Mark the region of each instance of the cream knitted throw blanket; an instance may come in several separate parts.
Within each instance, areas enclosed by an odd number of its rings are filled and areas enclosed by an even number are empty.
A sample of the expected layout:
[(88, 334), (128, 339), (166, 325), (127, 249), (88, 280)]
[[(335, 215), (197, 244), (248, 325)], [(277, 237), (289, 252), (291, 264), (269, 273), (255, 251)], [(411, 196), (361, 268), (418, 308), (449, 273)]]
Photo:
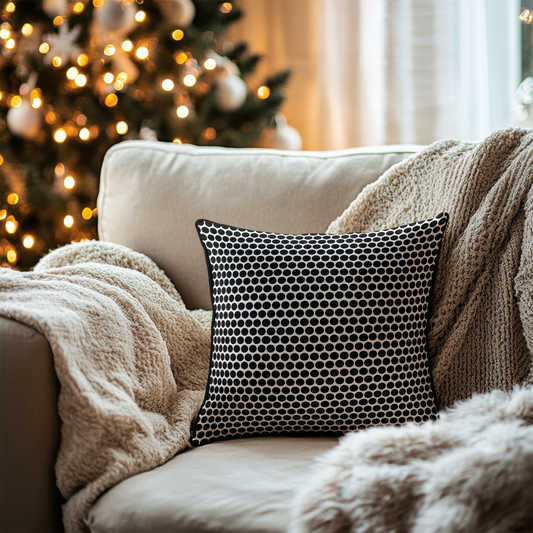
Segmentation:
[(191, 422), (196, 416), (204, 396), (210, 356), (210, 334), (186, 309), (174, 286), (161, 270), (147, 257), (121, 246), (108, 243), (91, 242), (70, 245), (50, 253), (37, 265), (34, 272), (20, 273), (0, 268), (0, 314), (32, 326), (47, 337), (54, 355), (55, 367), (61, 386), (58, 408), (62, 423), (61, 445), (56, 465), (57, 484), (67, 501), (64, 507), (64, 525), (68, 533), (88, 531), (82, 519), (100, 494), (124, 479), (162, 464), (188, 445)]
[[(337, 447), (318, 460), (313, 473), (296, 497), (290, 533), (509, 533), (533, 531), (533, 389), (532, 383), (533, 316), (533, 131), (510, 130), (497, 132), (479, 144), (452, 140), (439, 142), (390, 169), (378, 181), (368, 186), (339, 219), (330, 225), (329, 232), (366, 232), (424, 219), (446, 210), (451, 216), (445, 233), (437, 275), (429, 337), (434, 383), (441, 408), (462, 399), (436, 421), (402, 427), (375, 428), (345, 436)], [(507, 393), (496, 389), (511, 390), (514, 383), (530, 384)]]

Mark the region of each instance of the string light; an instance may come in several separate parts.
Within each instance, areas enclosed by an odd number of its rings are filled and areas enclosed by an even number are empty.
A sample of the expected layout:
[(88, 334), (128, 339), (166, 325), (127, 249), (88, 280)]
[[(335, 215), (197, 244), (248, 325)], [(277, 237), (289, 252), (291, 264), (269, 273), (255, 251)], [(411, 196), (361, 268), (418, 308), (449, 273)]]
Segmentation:
[(82, 2), (77, 2), (73, 7), (73, 12), (77, 14), (81, 13), (83, 12), (85, 8), (85, 4)]
[(210, 127), (203, 131), (203, 137), (208, 140), (212, 140), (215, 139), (216, 135), (216, 131), (214, 128)]
[(22, 241), (24, 247), (28, 249), (32, 248), (35, 242), (35, 240), (33, 236), (28, 234), (25, 234)]
[(75, 83), (78, 87), (82, 87), (86, 85), (87, 81), (87, 77), (86, 76), (82, 74), (78, 74), (74, 81), (75, 81)]
[(10, 193), (7, 197), (7, 200), (8, 204), (12, 205), (16, 205), (19, 201), (19, 197), (18, 194), (14, 193)]
[(168, 91), (172, 91), (172, 90), (174, 87), (174, 83), (173, 81), (169, 79), (165, 79), (164, 81), (163, 79), (162, 86), (163, 90)]
[(61, 176), (63, 175), (65, 171), (65, 167), (63, 163), (58, 163), (55, 168), (54, 170), (55, 170), (56, 175)]
[(116, 94), (112, 93), (111, 93), (106, 96), (105, 101), (106, 106), (110, 107), (114, 107), (116, 106), (118, 102), (118, 98)]
[(16, 252), (14, 249), (10, 249), (7, 253), (6, 256), (9, 263), (14, 263), (17, 261), (18, 257)]
[(135, 15), (135, 20), (140, 23), (141, 22), (143, 22), (146, 18), (146, 14), (144, 11), (140, 10)]
[(185, 76), (183, 81), (184, 83), (187, 87), (191, 87), (195, 85), (196, 81), (196, 77), (194, 75), (190, 74)]
[(136, 57), (142, 60), (146, 59), (148, 57), (149, 53), (148, 48), (145, 46), (139, 46), (141, 47), (137, 48), (136, 53), (135, 52)]
[(123, 51), (128, 52), (130, 52), (133, 48), (133, 44), (131, 40), (125, 40), (122, 44), (121, 46)]
[(4, 161), (4, 159), (2, 155), (0, 155), (0, 165), (1, 167)]
[(19, 108), (22, 104), (22, 99), (21, 97), (17, 95), (13, 95), (10, 100), (10, 106), (14, 108)]
[(524, 9), (520, 15), (518, 19), (527, 24), (528, 24), (532, 23), (533, 19), (533, 13), (528, 9)]
[(233, 6), (232, 5), (230, 2), (225, 2), (221, 4), (219, 9), (222, 13), (226, 14), (232, 11)]
[(108, 72), (103, 76), (103, 79), (106, 84), (110, 84), (113, 83), (114, 79), (114, 75), (112, 73)]
[(67, 133), (66, 132), (63, 128), (60, 128), (56, 130), (54, 134), (54, 138), (55, 142), (60, 143), (64, 142), (65, 141), (67, 137)]
[(105, 0), (93, 0), (93, 3), (94, 7), (100, 7), (104, 5)]
[(126, 72), (120, 72), (117, 76), (117, 80), (123, 82), (121, 83), (126, 83), (128, 78)]
[(78, 56), (77, 61), (78, 65), (83, 67), (84, 65), (85, 67), (88, 63), (88, 56), (85, 54), (83, 53)]
[(116, 128), (117, 134), (118, 132), (121, 136), (122, 135), (126, 134), (128, 130), (128, 126), (126, 122), (122, 121), (121, 121), (117, 123)]
[(63, 224), (66, 226), (64, 227), (70, 228), (73, 226), (74, 222), (74, 220), (72, 216), (70, 215), (68, 215), (64, 217)]
[(21, 30), (21, 32), (25, 37), (29, 36), (33, 33), (33, 29), (34, 29), (32, 25), (28, 23), (27, 23), (25, 24), (24, 24)]
[(1, 211), (0, 209), (0, 220), (4, 220), (5, 219), (7, 215), (7, 211), (6, 209), (2, 209)]
[(5, 10), (10, 13), (11, 13), (15, 11), (16, 7), (14, 3), (12, 2), (10, 2), (6, 5)]
[(45, 119), (48, 124), (52, 124), (55, 122), (56, 118), (56, 116), (54, 112), (52, 111), (48, 111), (45, 117)]
[(0, 38), (4, 40), (8, 39), (10, 37), (11, 33), (9, 29), (5, 27), (0, 29)]
[(113, 85), (115, 89), (115, 90), (119, 91), (123, 89), (124, 87), (124, 83), (122, 81), (118, 80), (117, 79)]
[(7, 49), (13, 49), (16, 47), (16, 43), (14, 39), (13, 38), (9, 38), (11, 39), (8, 39), (5, 45)]
[(57, 56), (55, 56), (52, 61), (53, 66), (58, 67), (60, 67), (62, 63), (62, 61), (61, 57)]
[(41, 98), (37, 97), (36, 97), (32, 99), (31, 104), (34, 109), (37, 109), (41, 107), (42, 103), (42, 102)]
[(173, 139), (173, 143), (181, 145), (182, 143), (181, 139), (180, 139), (176, 137), (176, 138)]
[(5, 228), (6, 232), (10, 234), (14, 234), (17, 231), (18, 225), (17, 221), (12, 216), (7, 219), (7, 220), (5, 224)]
[(69, 190), (73, 188), (75, 185), (75, 179), (71, 176), (69, 175), (65, 177), (63, 183), (64, 187)]
[(72, 67), (68, 69), (66, 73), (66, 77), (71, 80), (74, 80), (77, 76), (79, 72), (77, 68), (76, 67)]
[(179, 118), (186, 118), (189, 114), (189, 110), (187, 106), (183, 105), (182, 105), (177, 108), (176, 113)]
[(85, 207), (82, 211), (82, 218), (86, 220), (90, 220), (92, 216), (92, 212), (91, 208), (87, 207)]
[(188, 58), (187, 54), (183, 52), (181, 52), (176, 56), (175, 60), (178, 64), (182, 64), (186, 62)]
[(260, 99), (265, 99), (269, 97), (270, 95), (270, 89), (266, 86), (262, 86), (257, 90), (257, 94)]
[(216, 61), (214, 59), (210, 58), (204, 62), (204, 68), (207, 70), (213, 70), (217, 65)]
[(184, 36), (184, 32), (180, 29), (177, 29), (172, 32), (172, 38), (176, 41), (182, 40)]
[(0, 92), (0, 102), (2, 100), (3, 96), (3, 94), (1, 90)]
[(115, 54), (116, 50), (114, 46), (112, 45), (107, 45), (104, 49), (104, 54), (107, 56), (111, 56)]
[(45, 42), (43, 42), (39, 47), (39, 52), (43, 54), (44, 54), (48, 53), (49, 49), (49, 44)]
[(90, 136), (90, 133), (89, 129), (85, 128), (82, 128), (79, 133), (79, 136), (81, 140), (88, 140)]
[(59, 26), (63, 24), (64, 20), (62, 16), (57, 16), (53, 19), (53, 23), (55, 26)]

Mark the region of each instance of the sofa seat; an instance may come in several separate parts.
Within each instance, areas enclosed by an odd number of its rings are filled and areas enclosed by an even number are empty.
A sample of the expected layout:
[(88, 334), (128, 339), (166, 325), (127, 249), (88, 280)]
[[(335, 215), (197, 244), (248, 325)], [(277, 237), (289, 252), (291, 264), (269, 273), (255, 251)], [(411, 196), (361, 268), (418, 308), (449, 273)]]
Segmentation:
[(87, 515), (86, 522), (92, 533), (247, 533), (279, 533), (287, 531), (291, 505), (296, 489), (302, 485), (309, 474), (315, 457), (332, 448), (338, 443), (338, 439), (330, 437), (288, 437), (268, 436), (221, 441), (187, 450), (160, 467), (125, 480), (101, 496)]

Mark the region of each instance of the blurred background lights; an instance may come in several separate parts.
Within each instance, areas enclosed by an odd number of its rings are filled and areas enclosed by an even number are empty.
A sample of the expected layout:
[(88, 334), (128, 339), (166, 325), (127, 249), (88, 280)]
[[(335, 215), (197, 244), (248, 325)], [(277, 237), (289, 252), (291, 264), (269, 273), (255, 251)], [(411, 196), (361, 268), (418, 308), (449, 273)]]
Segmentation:
[(27, 23), (25, 24), (24, 24), (21, 30), (21, 32), (25, 37), (30, 36), (33, 32), (33, 27), (31, 24)]
[(80, 139), (84, 140), (88, 140), (90, 136), (90, 132), (88, 128), (82, 128), (79, 133), (79, 135)]
[(217, 65), (217, 64), (215, 60), (216, 59), (210, 58), (204, 62), (204, 68), (207, 70), (213, 70)]
[(9, 39), (8, 39), (5, 45), (7, 49), (14, 49), (16, 45), (15, 39), (11, 38)]
[(146, 14), (144, 11), (140, 10), (135, 15), (135, 20), (138, 22), (143, 22), (146, 18)]
[(6, 255), (8, 262), (13, 263), (14, 263), (17, 261), (18, 257), (16, 252), (14, 249), (10, 249), (7, 253)]
[(70, 215), (68, 215), (64, 217), (63, 223), (65, 227), (70, 228), (73, 226), (74, 222), (74, 220), (72, 216)]
[(45, 42), (43, 42), (39, 47), (39, 52), (43, 54), (46, 54), (49, 50), (49, 44)]
[(118, 101), (118, 98), (116, 94), (112, 93), (110, 93), (105, 99), (105, 105), (109, 107), (113, 107), (117, 105)]
[(67, 70), (66, 75), (68, 79), (73, 80), (77, 77), (79, 72), (77, 68), (76, 67), (72, 67)]
[(106, 84), (110, 84), (113, 83), (114, 79), (114, 75), (110, 72), (107, 72), (103, 77), (103, 79)]
[(266, 86), (261, 86), (257, 91), (258, 97), (261, 99), (265, 99), (269, 97), (270, 93), (270, 89)]
[(145, 59), (147, 58), (149, 54), (148, 49), (146, 46), (140, 46), (136, 51), (135, 55), (140, 59)]
[(64, 178), (63, 184), (65, 188), (70, 190), (71, 189), (75, 186), (75, 179), (71, 176), (69, 175)]
[(87, 77), (86, 76), (82, 74), (78, 74), (74, 81), (75, 81), (75, 83), (78, 87), (82, 87), (86, 85), (87, 81)]
[(25, 234), (23, 238), (23, 246), (28, 249), (33, 247), (35, 240), (33, 236), (28, 234)]
[(16, 205), (19, 201), (19, 197), (18, 194), (14, 193), (10, 193), (7, 197), (7, 200), (8, 204), (12, 205)]
[(85, 67), (88, 63), (88, 56), (85, 54), (83, 53), (78, 56), (77, 61), (78, 65), (83, 67), (84, 65)]
[(65, 141), (67, 137), (67, 135), (66, 131), (62, 128), (59, 129), (54, 132), (54, 139), (57, 143), (61, 143)]
[(123, 51), (128, 52), (130, 52), (133, 48), (133, 44), (131, 40), (124, 40), (121, 46)]
[(122, 121), (121, 121), (117, 123), (116, 128), (117, 133), (124, 135), (128, 130), (128, 126), (126, 122)]
[(189, 114), (189, 110), (187, 106), (183, 105), (182, 105), (177, 108), (176, 113), (179, 118), (186, 118)]
[(60, 67), (62, 63), (62, 61), (61, 57), (57, 56), (55, 56), (52, 61), (53, 66), (56, 67)]
[(169, 79), (165, 79), (162, 83), (162, 88), (166, 91), (171, 91), (174, 87), (174, 83), (173, 81)]
[(188, 87), (192, 87), (196, 82), (196, 78), (194, 75), (190, 74), (189, 74), (184, 77), (184, 84)]
[(85, 207), (82, 211), (82, 218), (86, 220), (90, 220), (92, 216), (92, 212), (91, 208), (87, 207)]
[(181, 40), (183, 38), (184, 34), (184, 32), (180, 29), (176, 29), (176, 30), (172, 32), (172, 38), (177, 41)]
[(107, 56), (112, 56), (115, 54), (116, 50), (114, 46), (112, 45), (107, 45), (104, 49), (104, 54)]

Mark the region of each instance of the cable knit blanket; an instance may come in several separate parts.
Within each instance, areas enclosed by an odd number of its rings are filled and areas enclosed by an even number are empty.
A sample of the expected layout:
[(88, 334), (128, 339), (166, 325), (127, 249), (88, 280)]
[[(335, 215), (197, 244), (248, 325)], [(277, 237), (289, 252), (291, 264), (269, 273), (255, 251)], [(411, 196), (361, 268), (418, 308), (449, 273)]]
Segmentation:
[[(297, 496), (290, 533), (328, 532), (389, 533), (502, 533), (533, 531), (533, 242), (533, 131), (516, 129), (497, 132), (479, 144), (452, 140), (438, 142), (390, 169), (378, 181), (368, 186), (344, 213), (328, 228), (331, 233), (366, 232), (424, 219), (443, 211), (451, 214), (442, 245), (428, 335), (435, 389), (441, 408), (461, 401), (434, 423), (398, 428), (375, 428), (343, 437), (340, 444), (317, 462), (313, 475)], [(515, 382), (527, 386), (511, 392)]]
[(54, 355), (55, 367), (60, 383), (59, 412), (62, 422), (61, 444), (56, 465), (57, 484), (67, 502), (64, 507), (64, 525), (68, 533), (88, 531), (82, 519), (100, 494), (124, 479), (162, 464), (188, 445), (191, 422), (196, 416), (204, 396), (210, 357), (210, 334), (186, 308), (170, 280), (148, 257), (116, 244), (90, 242), (70, 245), (50, 253), (37, 265), (34, 272), (20, 273), (0, 268), (0, 314), (32, 326), (47, 337)]

